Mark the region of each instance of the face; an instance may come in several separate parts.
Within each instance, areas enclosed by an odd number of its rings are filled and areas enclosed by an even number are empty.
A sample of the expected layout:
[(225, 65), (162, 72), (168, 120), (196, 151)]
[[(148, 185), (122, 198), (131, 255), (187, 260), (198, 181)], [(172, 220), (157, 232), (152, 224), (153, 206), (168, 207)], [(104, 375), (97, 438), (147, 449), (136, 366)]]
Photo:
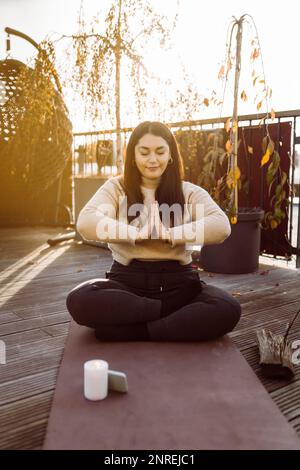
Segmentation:
[(136, 165), (141, 174), (146, 178), (151, 179), (156, 179), (160, 177), (164, 172), (168, 164), (168, 161), (170, 157), (170, 152), (168, 144), (164, 138), (150, 134), (146, 134), (140, 139), (135, 147), (135, 159)]

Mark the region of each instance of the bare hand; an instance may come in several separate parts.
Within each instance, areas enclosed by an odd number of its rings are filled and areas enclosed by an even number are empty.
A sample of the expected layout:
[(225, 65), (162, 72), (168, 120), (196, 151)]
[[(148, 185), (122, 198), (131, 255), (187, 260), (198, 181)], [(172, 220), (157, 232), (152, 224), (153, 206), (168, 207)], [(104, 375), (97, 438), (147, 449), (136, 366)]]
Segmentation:
[(156, 201), (151, 204), (150, 209), (149, 221), (147, 221), (145, 225), (141, 228), (136, 239), (136, 242), (143, 241), (151, 239), (151, 235), (155, 227), (157, 237), (154, 239), (158, 239), (166, 241), (171, 242), (170, 234), (168, 230), (162, 223), (159, 216), (159, 209), (158, 202)]
[(144, 226), (139, 230), (136, 240), (136, 242), (139, 242), (144, 241), (150, 239), (152, 230), (151, 223), (150, 225), (148, 220), (147, 220)]
[(171, 238), (169, 230), (165, 226), (162, 222), (160, 218), (159, 211), (159, 206), (157, 201), (156, 200), (153, 206), (153, 211), (154, 227), (155, 225), (157, 236), (158, 234), (158, 239), (163, 240), (169, 242), (171, 242)]

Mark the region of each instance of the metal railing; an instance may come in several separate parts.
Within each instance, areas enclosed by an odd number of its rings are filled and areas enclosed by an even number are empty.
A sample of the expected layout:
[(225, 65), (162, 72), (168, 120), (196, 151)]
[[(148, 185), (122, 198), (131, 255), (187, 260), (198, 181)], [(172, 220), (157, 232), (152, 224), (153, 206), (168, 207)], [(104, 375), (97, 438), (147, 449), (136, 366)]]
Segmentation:
[[(73, 156), (73, 178), (79, 178), (92, 177), (97, 178), (113, 176), (117, 174), (116, 159), (116, 130), (103, 130), (91, 132), (74, 133)], [(289, 201), (288, 228), (288, 240), (292, 247), (293, 251), (293, 256), (290, 261), (295, 262), (296, 268), (300, 268), (300, 189), (300, 110), (291, 110), (276, 113), (276, 117), (271, 123), (290, 122), (292, 127), (289, 183), (291, 188)], [(182, 130), (186, 131), (191, 130), (209, 130), (219, 128), (223, 128), (225, 123), (231, 117), (202, 119), (200, 120), (173, 122), (166, 124), (174, 131)], [(262, 113), (260, 114), (255, 114), (239, 116), (239, 126), (257, 126), (266, 115)], [(124, 156), (126, 145), (133, 128), (122, 128), (121, 133), (122, 145)]]

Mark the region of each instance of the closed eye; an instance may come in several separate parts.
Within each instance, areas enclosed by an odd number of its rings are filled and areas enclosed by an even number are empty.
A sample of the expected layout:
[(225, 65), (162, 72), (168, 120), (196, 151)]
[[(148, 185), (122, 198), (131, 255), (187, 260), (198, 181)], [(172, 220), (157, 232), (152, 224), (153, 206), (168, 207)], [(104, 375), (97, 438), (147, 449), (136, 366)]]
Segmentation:
[[(157, 152), (157, 155), (163, 155), (166, 153), (163, 151), (161, 152)], [(147, 156), (150, 154), (146, 153), (141, 153), (142, 156)]]

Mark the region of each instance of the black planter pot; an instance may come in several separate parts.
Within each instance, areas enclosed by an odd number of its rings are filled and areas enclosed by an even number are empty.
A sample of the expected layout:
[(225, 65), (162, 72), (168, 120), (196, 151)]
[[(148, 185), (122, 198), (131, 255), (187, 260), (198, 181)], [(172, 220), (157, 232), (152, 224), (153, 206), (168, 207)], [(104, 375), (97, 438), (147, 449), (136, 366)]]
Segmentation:
[(202, 247), (199, 259), (199, 264), (205, 271), (219, 273), (238, 274), (254, 272), (258, 269), (260, 249), (261, 227), (261, 221), (264, 216), (264, 211), (258, 207), (254, 209), (240, 209), (238, 213), (238, 220), (237, 224), (231, 225), (231, 234), (223, 243), (216, 245), (207, 245)]

